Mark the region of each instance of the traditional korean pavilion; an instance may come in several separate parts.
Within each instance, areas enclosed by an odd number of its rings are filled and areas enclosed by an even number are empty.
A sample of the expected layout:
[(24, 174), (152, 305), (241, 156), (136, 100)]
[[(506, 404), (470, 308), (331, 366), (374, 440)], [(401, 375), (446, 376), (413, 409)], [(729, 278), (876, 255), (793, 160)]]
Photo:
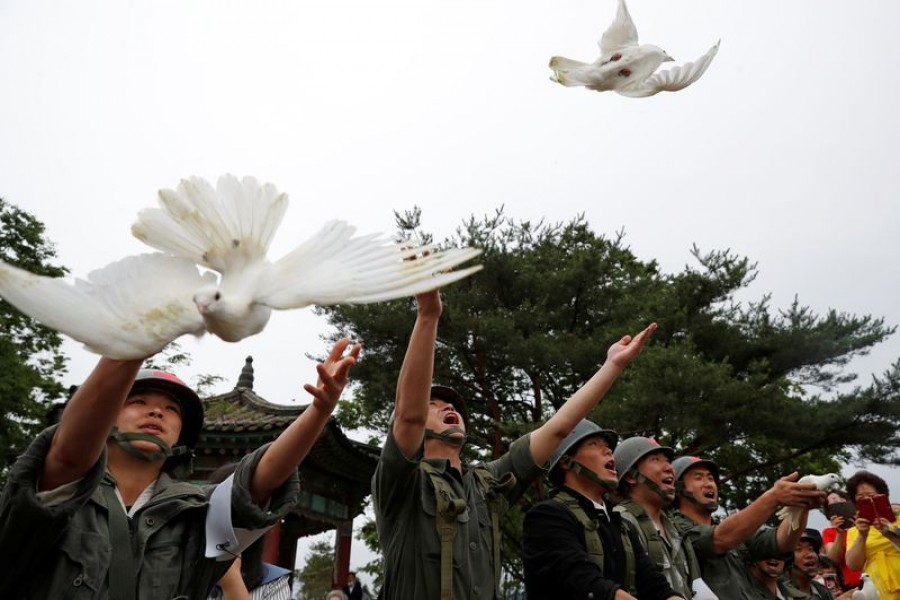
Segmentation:
[[(378, 447), (350, 440), (332, 417), (308, 456), (299, 467), (302, 490), (298, 506), (278, 525), (267, 534), (264, 560), (294, 570), (296, 545), (299, 538), (335, 529), (335, 582), (345, 582), (349, 566), (353, 519), (362, 513), (380, 452)], [(268, 402), (254, 393), (252, 357), (248, 357), (234, 389), (229, 392), (203, 399), (205, 411), (204, 427), (197, 445), (191, 480), (204, 480), (221, 465), (236, 461), (265, 443), (272, 441), (305, 410), (306, 406), (290, 406)]]

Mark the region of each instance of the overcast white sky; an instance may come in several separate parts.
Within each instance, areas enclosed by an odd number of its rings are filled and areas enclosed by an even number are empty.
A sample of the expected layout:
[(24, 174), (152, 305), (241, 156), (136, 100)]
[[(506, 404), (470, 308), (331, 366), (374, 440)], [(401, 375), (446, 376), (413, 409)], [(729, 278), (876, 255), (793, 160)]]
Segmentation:
[[(155, 192), (193, 174), (215, 180), (222, 172), (256, 176), (288, 192), (292, 201), (273, 251), (282, 254), (331, 218), (345, 218), (365, 232), (394, 232), (392, 211), (422, 206), (425, 226), (441, 240), (469, 215), (490, 213), (502, 204), (515, 219), (567, 220), (583, 211), (596, 231), (611, 234), (623, 228), (634, 253), (673, 272), (691, 261), (690, 247), (733, 250), (758, 261), (760, 273), (747, 298), (771, 294), (774, 307), (787, 307), (796, 294), (804, 305), (886, 317), (888, 324), (900, 324), (896, 260), (900, 246), (896, 175), (900, 157), (897, 110), (900, 3), (889, 0), (850, 3), (833, 0), (631, 0), (629, 5), (642, 41), (659, 45), (680, 62), (696, 59), (721, 37), (721, 50), (702, 79), (684, 91), (640, 100), (562, 87), (548, 80), (547, 60), (553, 54), (593, 61), (597, 40), (615, 14), (615, 0), (491, 0), (356, 2), (94, 1), (0, 0), (0, 195), (43, 221), (61, 262), (79, 276), (122, 256), (146, 251), (128, 229), (139, 209), (156, 203)], [(246, 355), (255, 356), (257, 391), (273, 402), (306, 401), (300, 386), (315, 375), (304, 354), (322, 352), (323, 323), (307, 310), (275, 315), (265, 333), (232, 346), (213, 338), (182, 343), (196, 358), (190, 373), (221, 373), (233, 386)], [(900, 357), (900, 339), (896, 335), (854, 366), (865, 380)], [(96, 358), (70, 343), (71, 384), (83, 379)]]

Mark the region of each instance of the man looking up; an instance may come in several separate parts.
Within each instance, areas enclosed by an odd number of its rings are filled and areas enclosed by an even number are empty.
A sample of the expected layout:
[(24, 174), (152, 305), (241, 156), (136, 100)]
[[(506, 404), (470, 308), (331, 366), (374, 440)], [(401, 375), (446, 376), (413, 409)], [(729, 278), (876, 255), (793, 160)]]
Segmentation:
[(467, 434), (463, 397), (450, 388), (432, 387), (435, 345), (442, 306), (438, 291), (417, 295), (417, 316), (398, 379), (394, 415), (373, 481), (373, 500), (379, 537), (384, 557), (385, 577), (382, 592), (384, 600), (408, 600), (414, 597), (429, 600), (490, 600), (498, 598), (500, 533), (499, 519), (513, 501), (539, 476), (552, 452), (580, 420), (598, 404), (627, 364), (637, 357), (656, 325), (651, 325), (634, 338), (626, 335), (610, 347), (605, 364), (544, 425), (515, 441), (505, 455), (480, 467), (464, 467), (459, 456)]
[(692, 546), (684, 540), (681, 533), (666, 510), (672, 503), (675, 497), (674, 472), (670, 461), (674, 456), (674, 451), (647, 437), (636, 436), (623, 441), (616, 449), (614, 455), (618, 478), (618, 492), (625, 500), (615, 508), (622, 516), (632, 522), (639, 530), (642, 545), (658, 568), (662, 571), (672, 588), (686, 599), (694, 596), (694, 581), (701, 579), (700, 569)]
[[(241, 544), (219, 544), (220, 561), (206, 553), (207, 516), (216, 500), (213, 485), (203, 488), (173, 479), (168, 472), (174, 463), (189, 457), (202, 429), (203, 409), (197, 394), (171, 373), (141, 368), (142, 360), (116, 360), (102, 357), (67, 405), (58, 424), (42, 432), (13, 466), (0, 500), (0, 551), (5, 575), (0, 578), (0, 598), (76, 598), (80, 600), (133, 600), (137, 598), (204, 598), (242, 549)], [(336, 404), (360, 349), (356, 345), (344, 356), (350, 340), (339, 340), (324, 363), (317, 366), (319, 384), (303, 386), (313, 396), (312, 403), (276, 440), (242, 459), (221, 505), (230, 508), (230, 526), (262, 532), (294, 507), (299, 489), (296, 470), (322, 430)]]
[(524, 523), (523, 561), (527, 596), (529, 600), (556, 600), (560, 598), (593, 598), (597, 600), (632, 600), (637, 597), (648, 600), (663, 600), (679, 598), (642, 547), (637, 531), (605, 502), (604, 495), (617, 486), (617, 480), (613, 452), (618, 442), (618, 436), (614, 431), (602, 429), (591, 421), (583, 420), (558, 447), (550, 459), (549, 478), (555, 489), (551, 498), (535, 505), (526, 515)]

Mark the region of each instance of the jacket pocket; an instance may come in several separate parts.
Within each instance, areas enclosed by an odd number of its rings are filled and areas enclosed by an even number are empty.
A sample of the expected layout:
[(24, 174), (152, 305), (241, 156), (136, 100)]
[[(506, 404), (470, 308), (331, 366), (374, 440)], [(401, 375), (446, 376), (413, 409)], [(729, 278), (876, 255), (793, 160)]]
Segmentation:
[(110, 562), (111, 551), (109, 538), (93, 531), (70, 527), (60, 543), (60, 559), (57, 563), (50, 591), (51, 597), (55, 598), (76, 600), (97, 598), (103, 585)]

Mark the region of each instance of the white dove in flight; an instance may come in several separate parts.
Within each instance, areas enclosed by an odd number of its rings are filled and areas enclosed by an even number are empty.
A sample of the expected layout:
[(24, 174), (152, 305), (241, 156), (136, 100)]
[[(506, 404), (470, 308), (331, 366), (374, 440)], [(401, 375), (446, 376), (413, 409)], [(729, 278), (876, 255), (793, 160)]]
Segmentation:
[(657, 72), (662, 63), (675, 60), (656, 45), (638, 44), (638, 34), (624, 0), (619, 0), (616, 17), (599, 41), (600, 57), (591, 64), (557, 56), (552, 57), (549, 66), (554, 72), (550, 79), (565, 86), (582, 86), (595, 91), (614, 91), (625, 96), (636, 97), (652, 96), (661, 91), (675, 91), (683, 89), (701, 77), (717, 53), (719, 46), (719, 41), (696, 61)]
[[(841, 484), (841, 480), (840, 476), (834, 473), (827, 474), (818, 476), (814, 475), (807, 475), (800, 478), (796, 483), (814, 483), (818, 490), (827, 492), (839, 488)], [(803, 508), (790, 506), (784, 506), (778, 510), (776, 514), (779, 519), (783, 520), (789, 517), (792, 531), (799, 528)]]
[[(273, 309), (291, 309), (314, 305), (378, 302), (407, 297), (452, 283), (481, 269), (480, 265), (448, 271), (481, 253), (472, 247), (441, 250), (435, 245), (418, 246), (391, 242), (376, 234), (356, 236), (354, 227), (342, 221), (330, 221), (319, 232), (276, 261), (267, 260), (266, 253), (288, 205), (288, 198), (271, 184), (261, 185), (255, 178), (224, 175), (215, 189), (202, 178), (183, 179), (176, 190), (160, 190), (160, 208), (142, 210), (131, 230), (136, 237), (162, 252), (127, 257), (88, 274), (86, 280), (67, 280), (36, 275), (0, 261), (0, 296), (24, 313), (78, 341), (92, 352), (120, 360), (150, 357), (181, 335), (211, 333), (232, 343), (264, 330)], [(198, 271), (198, 264), (221, 274)]]

